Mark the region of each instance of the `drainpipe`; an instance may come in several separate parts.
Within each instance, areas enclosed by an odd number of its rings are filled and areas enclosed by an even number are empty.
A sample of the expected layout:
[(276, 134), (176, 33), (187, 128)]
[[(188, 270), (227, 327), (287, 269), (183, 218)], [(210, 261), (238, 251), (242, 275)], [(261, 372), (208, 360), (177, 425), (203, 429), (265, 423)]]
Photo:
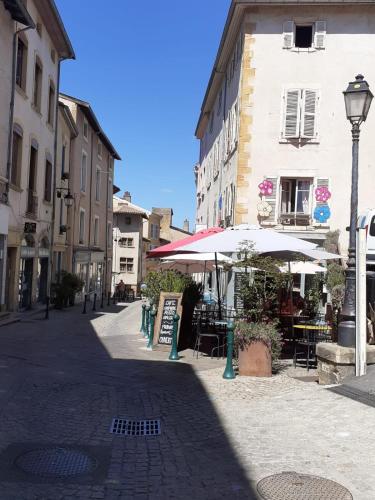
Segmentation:
[(54, 253), (53, 250), (55, 238), (55, 224), (56, 202), (56, 188), (57, 166), (57, 150), (58, 128), (58, 112), (59, 100), (60, 78), (61, 63), (65, 58), (59, 58), (58, 65), (57, 77), (56, 92), (55, 115), (54, 149), (53, 159), (52, 182), (52, 211), (51, 230), (50, 247), (49, 270), (48, 277), (47, 296), (51, 296), (51, 286), (53, 275), (53, 257)]
[(31, 25), (15, 31), (13, 35), (13, 46), (12, 69), (11, 92), (11, 96), (9, 112), (9, 129), (8, 138), (7, 155), (6, 176), (7, 180), (6, 185), (6, 189), (4, 199), (3, 201), (8, 204), (9, 198), (10, 181), (11, 177), (12, 159), (13, 128), (14, 110), (15, 95), (16, 77), (17, 44), (17, 38), (20, 33), (35, 28), (35, 25)]
[[(107, 296), (108, 290), (107, 284), (108, 274), (108, 235), (108, 218), (109, 190), (109, 186), (110, 164), (110, 155), (108, 152), (107, 161), (107, 170), (106, 189), (105, 212), (105, 251), (104, 274), (104, 287), (105, 293)], [(114, 221), (112, 221), (112, 231), (113, 229)], [(113, 262), (111, 262), (111, 263), (113, 267)], [(111, 277), (110, 280), (111, 282)]]

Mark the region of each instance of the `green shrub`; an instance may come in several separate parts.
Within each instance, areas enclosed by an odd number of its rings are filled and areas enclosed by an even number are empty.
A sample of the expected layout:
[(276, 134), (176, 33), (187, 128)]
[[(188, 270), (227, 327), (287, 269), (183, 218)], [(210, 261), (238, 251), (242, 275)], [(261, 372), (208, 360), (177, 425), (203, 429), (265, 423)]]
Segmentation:
[(156, 306), (158, 306), (161, 292), (179, 293), (183, 293), (183, 305), (188, 302), (194, 303), (194, 305), (198, 302), (201, 296), (201, 285), (194, 282), (194, 281), (190, 275), (186, 275), (172, 270), (167, 270), (165, 271), (152, 271), (147, 274), (145, 281), (147, 288), (142, 292), (146, 297), (153, 300)]

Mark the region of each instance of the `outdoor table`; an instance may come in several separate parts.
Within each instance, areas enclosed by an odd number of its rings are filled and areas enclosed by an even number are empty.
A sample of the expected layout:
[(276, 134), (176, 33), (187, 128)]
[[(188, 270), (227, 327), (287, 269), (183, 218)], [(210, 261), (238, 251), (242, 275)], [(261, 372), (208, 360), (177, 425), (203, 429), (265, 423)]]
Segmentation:
[(305, 324), (300, 323), (302, 324), (297, 324), (292, 327), (296, 329), (300, 329), (307, 330), (305, 329), (312, 330), (322, 330), (331, 331), (332, 329), (332, 327), (330, 325), (326, 324), (319, 325), (315, 323), (303, 323)]

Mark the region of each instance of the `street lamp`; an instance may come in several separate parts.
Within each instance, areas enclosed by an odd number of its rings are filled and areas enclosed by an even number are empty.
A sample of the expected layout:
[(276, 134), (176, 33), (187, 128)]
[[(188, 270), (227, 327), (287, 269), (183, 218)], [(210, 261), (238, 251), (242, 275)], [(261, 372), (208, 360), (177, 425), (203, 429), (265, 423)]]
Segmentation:
[(356, 308), (355, 304), (356, 298), (355, 252), (356, 244), (356, 230), (358, 214), (358, 156), (360, 129), (360, 124), (366, 120), (370, 107), (373, 96), (368, 84), (364, 79), (363, 75), (358, 74), (354, 82), (350, 82), (347, 89), (343, 92), (345, 101), (347, 119), (352, 123), (352, 172), (350, 217), (349, 238), (349, 247), (348, 252), (349, 258), (345, 275), (345, 296), (338, 331), (338, 345), (345, 347), (355, 347), (356, 342), (355, 321)]
[[(60, 198), (63, 196), (64, 202), (66, 207), (68, 208), (72, 206), (74, 201), (74, 199), (70, 192), (68, 188), (57, 188), (56, 191), (57, 197)], [(67, 191), (67, 193), (64, 197), (63, 195), (63, 191)]]

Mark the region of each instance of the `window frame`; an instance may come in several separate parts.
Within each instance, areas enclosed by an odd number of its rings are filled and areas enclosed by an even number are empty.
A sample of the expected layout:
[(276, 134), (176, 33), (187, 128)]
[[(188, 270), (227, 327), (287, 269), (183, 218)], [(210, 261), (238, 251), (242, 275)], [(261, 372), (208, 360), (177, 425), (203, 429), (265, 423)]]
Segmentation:
[[(121, 273), (130, 274), (134, 274), (134, 257), (120, 257), (119, 262), (119, 268)], [(129, 267), (131, 267), (131, 270), (129, 270)]]
[(42, 89), (43, 87), (43, 65), (41, 60), (38, 55), (36, 55), (34, 65), (34, 76), (33, 85), (32, 106), (37, 112), (41, 114)]
[(79, 213), (79, 232), (78, 237), (79, 245), (84, 245), (85, 237), (85, 209), (81, 207), (80, 206)]
[(93, 241), (94, 246), (98, 247), (99, 245), (99, 233), (100, 221), (100, 217), (96, 215), (94, 217), (94, 243)]
[(55, 119), (56, 97), (56, 90), (54, 82), (50, 79), (49, 81), (48, 98), (47, 122), (53, 129), (55, 125)]
[(95, 181), (95, 200), (96, 202), (100, 202), (101, 186), (101, 170), (100, 166), (97, 166), (96, 168)]
[[(87, 170), (88, 156), (85, 150), (82, 150), (81, 158), (80, 175), (80, 192), (86, 194), (87, 182)], [(83, 158), (87, 159), (86, 160), (85, 165), (85, 169), (83, 169)]]
[[(20, 188), (21, 186), (22, 157), (23, 155), (23, 131), (21, 127), (15, 124), (14, 123), (12, 134), (12, 156), (10, 185)], [(15, 146), (15, 138), (17, 138), (17, 143)]]
[[(26, 93), (27, 85), (27, 77), (28, 55), (28, 41), (24, 33), (19, 33), (17, 37), (17, 42), (16, 65), (16, 72), (15, 79), (16, 87)], [(22, 52), (22, 57), (21, 66), (20, 68), (19, 54), (20, 41), (23, 47)], [(19, 69), (21, 70), (19, 74)]]
[[(316, 144), (320, 143), (319, 127), (320, 123), (321, 88), (319, 85), (313, 84), (309, 85), (290, 85), (286, 86), (282, 89), (281, 96), (280, 126), (279, 139), (279, 143), (302, 142), (302, 143), (307, 142), (311, 144)], [(298, 92), (298, 112), (296, 118), (296, 127), (297, 131), (295, 136), (285, 136), (288, 99), (288, 92), (294, 92), (292, 91)], [(309, 91), (315, 93), (315, 101), (314, 105), (315, 109), (314, 118), (314, 137), (309, 137), (304, 134), (306, 121), (306, 117), (312, 114), (307, 111), (306, 96)]]
[(45, 202), (50, 203), (52, 202), (52, 188), (53, 178), (52, 180), (53, 172), (53, 168), (51, 160), (47, 157), (45, 160), (45, 167), (44, 188), (44, 193), (43, 198)]

